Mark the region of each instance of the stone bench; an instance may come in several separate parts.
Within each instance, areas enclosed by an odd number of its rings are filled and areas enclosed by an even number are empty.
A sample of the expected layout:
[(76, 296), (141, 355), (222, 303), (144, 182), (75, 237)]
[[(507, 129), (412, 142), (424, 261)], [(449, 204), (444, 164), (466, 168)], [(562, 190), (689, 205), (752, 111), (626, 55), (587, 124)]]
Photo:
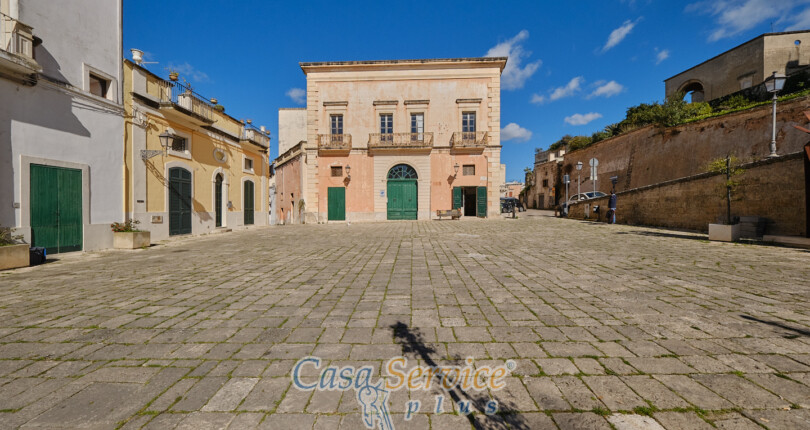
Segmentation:
[(450, 210), (438, 210), (437, 209), (436, 214), (440, 221), (443, 217), (450, 217), (455, 220), (459, 219), (461, 215), (461, 213), (460, 209), (452, 209)]

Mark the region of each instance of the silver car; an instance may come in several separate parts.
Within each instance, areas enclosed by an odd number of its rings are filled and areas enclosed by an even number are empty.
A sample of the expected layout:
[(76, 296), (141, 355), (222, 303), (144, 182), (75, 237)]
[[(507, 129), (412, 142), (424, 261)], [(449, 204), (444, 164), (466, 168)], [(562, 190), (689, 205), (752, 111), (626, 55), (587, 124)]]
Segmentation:
[(594, 191), (596, 192), (590, 191), (592, 192), (586, 192), (574, 195), (569, 200), (570, 203), (581, 201), (607, 196), (607, 194), (600, 191)]

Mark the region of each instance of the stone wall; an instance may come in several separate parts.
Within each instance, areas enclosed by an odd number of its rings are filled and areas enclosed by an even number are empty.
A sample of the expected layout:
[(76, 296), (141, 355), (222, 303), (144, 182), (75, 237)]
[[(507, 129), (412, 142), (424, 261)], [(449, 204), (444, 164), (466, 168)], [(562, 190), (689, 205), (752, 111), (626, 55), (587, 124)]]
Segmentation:
[[(708, 231), (708, 224), (724, 220), (726, 216), (726, 203), (724, 197), (724, 175), (709, 173), (701, 174), (617, 193), (617, 223), (654, 226), (700, 231)], [(804, 151), (785, 156), (763, 160), (742, 166), (746, 171), (737, 178), (741, 185), (733, 197), (732, 206), (732, 217), (755, 216), (767, 219), (765, 234), (801, 236), (807, 235), (805, 192)], [(608, 197), (571, 205), (569, 216), (573, 218), (586, 218), (586, 209), (592, 210), (593, 205), (601, 206), (599, 221), (605, 221)], [(596, 218), (591, 211), (591, 220)]]
[[(623, 191), (696, 175), (706, 172), (709, 163), (730, 153), (744, 162), (751, 162), (768, 157), (771, 137), (771, 106), (761, 106), (756, 108), (665, 129), (648, 126), (595, 144), (583, 149), (567, 153), (562, 167), (563, 172), (576, 176), (575, 166), (578, 161), (584, 162), (582, 191), (594, 190), (593, 184), (588, 178), (588, 161), (595, 156), (599, 161), (596, 189), (609, 194), (611, 187), (609, 177), (619, 176), (617, 191)], [(806, 126), (808, 121), (803, 112), (810, 109), (810, 97), (803, 97), (779, 103), (777, 113), (777, 152), (781, 155), (802, 151), (809, 138), (807, 134), (795, 129), (794, 125)]]

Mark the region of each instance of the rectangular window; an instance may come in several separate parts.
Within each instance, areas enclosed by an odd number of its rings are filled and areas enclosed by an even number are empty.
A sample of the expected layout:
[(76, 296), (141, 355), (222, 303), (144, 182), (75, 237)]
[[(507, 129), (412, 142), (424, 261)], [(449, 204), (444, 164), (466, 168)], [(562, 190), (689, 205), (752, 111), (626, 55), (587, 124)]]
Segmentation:
[(471, 176), (475, 175), (475, 165), (464, 165), (463, 168), (463, 175), (466, 176)]
[(393, 114), (380, 114), (380, 138), (381, 142), (393, 142)]
[(750, 75), (739, 79), (740, 89), (744, 89), (749, 88), (752, 86), (753, 82), (753, 77), (754, 76)]
[(343, 135), (343, 115), (330, 115), (331, 127), (331, 135)]
[(462, 132), (469, 133), (474, 133), (476, 130), (476, 112), (464, 112), (462, 120)]
[(548, 186), (548, 180), (546, 179), (545, 178), (542, 182), (542, 186), (543, 188), (547, 188)]
[(99, 77), (91, 73), (89, 76), (89, 92), (94, 95), (105, 98), (107, 98), (110, 84), (109, 80)]
[(181, 152), (185, 152), (188, 147), (188, 143), (186, 138), (178, 136), (174, 136), (172, 140), (171, 149), (172, 151)]
[(244, 170), (249, 171), (253, 171), (253, 161), (251, 158), (247, 158), (247, 156), (244, 160)]
[(342, 170), (343, 172), (343, 170), (342, 166), (332, 166), (331, 169), (331, 176), (334, 177), (342, 177), (343, 175)]
[(424, 140), (424, 113), (415, 113), (411, 115), (411, 140), (416, 141), (420, 141)]

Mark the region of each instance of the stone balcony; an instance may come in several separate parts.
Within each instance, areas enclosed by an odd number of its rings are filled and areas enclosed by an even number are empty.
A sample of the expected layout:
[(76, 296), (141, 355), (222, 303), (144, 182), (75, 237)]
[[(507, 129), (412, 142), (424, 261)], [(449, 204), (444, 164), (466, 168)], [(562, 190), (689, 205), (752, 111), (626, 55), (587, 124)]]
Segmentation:
[(433, 132), (424, 132), (422, 133), (373, 133), (369, 134), (368, 149), (422, 149), (431, 148), (433, 144)]
[(487, 131), (478, 131), (476, 132), (454, 132), (451, 141), (451, 147), (455, 149), (474, 149), (486, 147), (489, 143), (489, 136)]
[(7, 15), (0, 13), (0, 72), (16, 81), (28, 85), (33, 85), (37, 83), (36, 73), (41, 72), (43, 68), (33, 59), (34, 36), (31, 27)]
[(351, 150), (352, 144), (352, 138), (351, 134), (318, 134), (318, 148), (319, 152), (347, 152)]

